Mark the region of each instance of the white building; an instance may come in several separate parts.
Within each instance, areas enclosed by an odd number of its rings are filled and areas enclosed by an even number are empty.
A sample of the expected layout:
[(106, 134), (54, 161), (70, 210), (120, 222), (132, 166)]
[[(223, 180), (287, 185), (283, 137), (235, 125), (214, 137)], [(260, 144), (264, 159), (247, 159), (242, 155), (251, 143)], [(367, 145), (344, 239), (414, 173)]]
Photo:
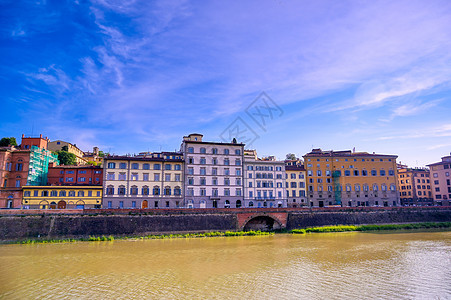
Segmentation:
[(238, 208), (243, 206), (243, 156), (244, 144), (238, 143), (228, 143), (206, 142), (202, 141), (203, 134), (191, 134), (184, 137), (181, 147), (181, 151), (184, 155), (185, 162), (184, 167), (184, 185), (185, 207), (190, 208)]
[(271, 157), (263, 159), (258, 158), (255, 150), (245, 150), (244, 155), (244, 160), (245, 176), (244, 183), (245, 199), (244, 199), (246, 207), (287, 207), (286, 190), (286, 182), (285, 165), (284, 161), (276, 161), (274, 157)]

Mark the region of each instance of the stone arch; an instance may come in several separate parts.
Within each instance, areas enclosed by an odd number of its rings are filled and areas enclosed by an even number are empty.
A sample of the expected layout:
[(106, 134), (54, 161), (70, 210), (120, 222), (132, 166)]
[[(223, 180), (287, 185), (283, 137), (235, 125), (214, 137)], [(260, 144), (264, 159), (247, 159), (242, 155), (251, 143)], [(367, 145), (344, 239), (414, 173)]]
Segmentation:
[(246, 231), (252, 230), (269, 231), (280, 229), (284, 228), (283, 224), (275, 217), (265, 214), (256, 214), (249, 217), (245, 220), (241, 229), (241, 230)]

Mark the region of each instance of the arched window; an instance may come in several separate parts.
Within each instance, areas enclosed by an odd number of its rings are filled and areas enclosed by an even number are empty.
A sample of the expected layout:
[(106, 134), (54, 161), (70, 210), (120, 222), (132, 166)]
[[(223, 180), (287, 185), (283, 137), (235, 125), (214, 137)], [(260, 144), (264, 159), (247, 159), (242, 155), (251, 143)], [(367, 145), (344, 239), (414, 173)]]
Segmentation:
[(347, 192), (351, 192), (351, 185), (350, 184), (346, 184), (346, 190)]
[(249, 201), (249, 207), (253, 207), (254, 206), (253, 201)]
[(240, 208), (242, 205), (241, 200), (237, 200), (236, 203), (236, 208)]
[(202, 147), (200, 149), (200, 153), (203, 154), (207, 153), (206, 152), (206, 148)]
[(226, 208), (230, 208), (230, 201), (229, 200), (225, 200), (225, 204), (224, 207)]
[(160, 195), (160, 188), (158, 186), (154, 186), (153, 191), (153, 195)]
[(383, 191), (387, 191), (387, 187), (386, 184), (382, 184), (381, 186), (381, 190)]
[(355, 184), (355, 190), (356, 192), (360, 192), (360, 185), (359, 184)]
[(377, 184), (373, 184), (373, 191), (377, 192), (378, 190), (378, 185)]

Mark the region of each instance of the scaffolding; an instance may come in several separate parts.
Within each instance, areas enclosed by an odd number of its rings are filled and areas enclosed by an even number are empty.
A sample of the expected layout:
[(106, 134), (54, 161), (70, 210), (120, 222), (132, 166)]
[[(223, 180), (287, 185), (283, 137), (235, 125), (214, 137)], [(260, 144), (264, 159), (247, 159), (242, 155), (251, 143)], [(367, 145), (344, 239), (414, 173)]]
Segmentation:
[(58, 158), (56, 154), (54, 154), (50, 151), (43, 148), (40, 148), (36, 146), (32, 146), (30, 150), (30, 159), (28, 176), (27, 181), (27, 185), (38, 186), (47, 184), (47, 180), (48, 170), (49, 163), (56, 162), (54, 163), (59, 164)]
[(340, 205), (342, 204), (341, 197), (341, 187), (340, 182), (341, 172), (339, 171), (333, 171), (332, 177), (333, 177), (334, 190), (335, 202), (336, 205)]

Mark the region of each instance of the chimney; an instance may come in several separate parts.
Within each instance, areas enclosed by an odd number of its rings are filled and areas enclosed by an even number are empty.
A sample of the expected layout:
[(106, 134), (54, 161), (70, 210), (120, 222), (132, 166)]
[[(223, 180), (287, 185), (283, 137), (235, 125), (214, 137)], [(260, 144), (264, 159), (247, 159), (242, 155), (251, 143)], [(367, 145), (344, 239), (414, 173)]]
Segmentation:
[(22, 138), (26, 137), (25, 136), (25, 134), (22, 134)]
[(40, 134), (40, 138), (42, 138), (42, 134)]

